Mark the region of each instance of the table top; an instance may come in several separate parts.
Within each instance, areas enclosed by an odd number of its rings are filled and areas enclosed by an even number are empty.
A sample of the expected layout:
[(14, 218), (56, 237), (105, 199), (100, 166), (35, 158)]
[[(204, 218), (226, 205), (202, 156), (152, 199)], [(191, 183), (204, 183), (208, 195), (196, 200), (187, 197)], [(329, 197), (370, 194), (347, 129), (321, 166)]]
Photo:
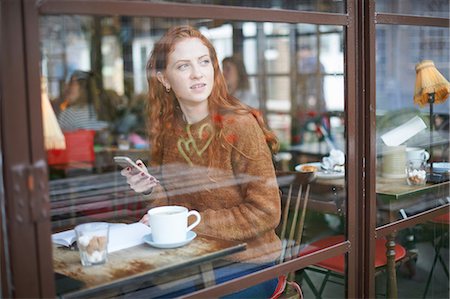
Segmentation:
[[(397, 179), (385, 178), (377, 175), (376, 182), (376, 192), (378, 196), (382, 196), (388, 199), (401, 199), (407, 196), (416, 195), (423, 193), (427, 193), (435, 190), (439, 188), (450, 188), (450, 181), (448, 181), (437, 183), (428, 183), (424, 185), (420, 186), (421, 185), (412, 186), (408, 185), (405, 178)], [(345, 181), (344, 177), (339, 179), (328, 179), (324, 180), (320, 179), (316, 179), (314, 183), (322, 186), (339, 187), (341, 188), (345, 186)]]
[[(446, 202), (441, 200), (449, 195), (450, 186), (450, 182), (446, 181), (437, 183), (430, 183), (420, 186), (411, 186), (407, 184), (406, 178), (398, 179), (389, 179), (377, 176), (376, 181), (377, 206), (378, 210), (391, 213), (390, 220), (397, 218), (399, 210), (404, 208), (410, 215), (439, 206)], [(345, 207), (346, 202), (345, 183), (345, 179), (341, 179), (323, 180), (315, 180), (311, 189), (310, 207), (316, 202), (321, 203), (318, 210), (323, 209), (323, 212), (335, 213), (332, 207), (323, 207), (326, 203), (331, 204), (340, 204)], [(338, 210), (343, 210), (343, 207), (337, 207)], [(317, 188), (322, 190), (316, 194)]]
[[(79, 252), (55, 246), (53, 248), (53, 261), (54, 271), (79, 282), (80, 288), (69, 293), (61, 295), (69, 297), (92, 296), (96, 294), (101, 294), (107, 291), (126, 286), (131, 282), (138, 283), (141, 281), (146, 281), (162, 273), (169, 273), (224, 257), (237, 252), (245, 250), (247, 244), (240, 242), (223, 240), (203, 235), (199, 235), (192, 242), (185, 246), (173, 249), (160, 249), (154, 248), (147, 244), (143, 244), (108, 254), (108, 260), (106, 264), (89, 267), (83, 267), (80, 262)], [(64, 290), (64, 285), (59, 287)]]
[(425, 185), (421, 185), (411, 186), (406, 183), (406, 179), (390, 179), (379, 177), (377, 177), (376, 184), (376, 193), (381, 196), (390, 198), (391, 199), (401, 199), (406, 196), (410, 196), (417, 195), (424, 193), (428, 193), (434, 191), (438, 188), (447, 187), (447, 189), (450, 185), (450, 182), (448, 181), (440, 183), (428, 183)]

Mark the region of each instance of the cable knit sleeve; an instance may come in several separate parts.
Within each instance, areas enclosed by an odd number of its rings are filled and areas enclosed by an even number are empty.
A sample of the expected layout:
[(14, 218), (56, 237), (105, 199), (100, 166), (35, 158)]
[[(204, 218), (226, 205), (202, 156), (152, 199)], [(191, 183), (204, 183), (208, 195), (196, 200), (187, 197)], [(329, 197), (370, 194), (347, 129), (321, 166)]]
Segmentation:
[[(239, 203), (233, 206), (221, 209), (202, 211), (203, 220), (199, 230), (205, 233), (213, 233), (222, 238), (238, 240), (251, 240), (273, 232), (279, 223), (281, 213), (279, 192), (277, 187), (274, 169), (270, 152), (263, 133), (253, 116), (249, 115), (238, 115), (225, 122), (223, 133), (226, 140), (230, 144), (229, 148), (231, 167), (239, 187), (242, 198)], [(227, 200), (228, 195), (224, 194), (223, 200)]]
[(150, 194), (146, 195), (143, 195), (145, 200), (147, 201), (147, 209), (149, 209), (155, 207), (168, 205), (168, 200), (165, 192), (162, 186), (158, 185), (157, 185)]

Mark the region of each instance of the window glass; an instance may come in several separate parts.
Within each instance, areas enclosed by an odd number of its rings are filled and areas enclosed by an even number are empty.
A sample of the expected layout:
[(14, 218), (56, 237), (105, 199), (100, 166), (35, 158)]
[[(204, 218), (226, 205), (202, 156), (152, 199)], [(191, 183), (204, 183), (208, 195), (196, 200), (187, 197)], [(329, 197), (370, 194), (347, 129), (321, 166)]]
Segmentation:
[(290, 70), (289, 39), (287, 38), (275, 37), (269, 38), (268, 36), (267, 41), (267, 45), (264, 52), (264, 57), (266, 61), (266, 68), (268, 73), (286, 73)]
[[(43, 16), (40, 20), (42, 61), (41, 66), (43, 100), (46, 104), (44, 126), (51, 126), (54, 136), (46, 132), (44, 137), (55, 142), (46, 144), (49, 178), (53, 233), (64, 232), (86, 222), (110, 222), (110, 244), (120, 235), (123, 244), (131, 244), (130, 237), (137, 236), (138, 249), (110, 249), (107, 263), (91, 268), (82, 267), (78, 252), (55, 247), (54, 267), (59, 276), (56, 282), (58, 294), (84, 295), (107, 291), (113, 296), (126, 292), (138, 297), (177, 296), (211, 284), (207, 274), (199, 281), (199, 269), (207, 273), (211, 266), (217, 284), (296, 257), (312, 243), (326, 236), (339, 235), (338, 240), (344, 240), (345, 224), (344, 209), (346, 200), (345, 159), (346, 152), (344, 108), (343, 27), (296, 24), (237, 22), (151, 18), (64, 16)], [(183, 231), (184, 240), (162, 242), (157, 240), (157, 216), (150, 214), (151, 236), (147, 226), (138, 223), (151, 207), (180, 206), (200, 212), (201, 220), (193, 233)], [(189, 23), (210, 41), (198, 43), (198, 39), (177, 39), (167, 57), (168, 66), (148, 62), (160, 38), (172, 27)], [(149, 176), (132, 167), (113, 162), (115, 156), (125, 156), (148, 167)], [(275, 138), (279, 141), (280, 152), (272, 156), (268, 146)], [(206, 107), (206, 113), (197, 120), (190, 107)], [(78, 249), (96, 251), (88, 242), (78, 244)], [(205, 46), (210, 42), (217, 53), (217, 62)], [(90, 268), (107, 274), (93, 280)], [(299, 220), (305, 225), (302, 233), (293, 233)], [(273, 134), (264, 133), (260, 126), (262, 119)], [(291, 243), (297, 234), (302, 237), (299, 244)], [(274, 290), (275, 279), (267, 282), (268, 288)], [(308, 203), (306, 209), (300, 207), (296, 200)], [(126, 177), (128, 166), (136, 173)], [(193, 217), (182, 222), (193, 224)], [(344, 286), (337, 290), (344, 297)], [(252, 293), (244, 293), (242, 297), (253, 297)], [(224, 74), (214, 79), (215, 71)], [(210, 112), (209, 107), (221, 107)], [(306, 182), (301, 190), (299, 182)], [(191, 56), (198, 51), (202, 56)], [(288, 229), (283, 234), (283, 223)], [(213, 93), (205, 92), (211, 86)]]
[(406, 14), (437, 17), (449, 18), (449, 2), (446, 0), (422, 1), (418, 0), (398, 1), (380, 0), (376, 0), (376, 10), (379, 12), (391, 13)]
[(329, 12), (340, 13), (345, 13), (345, 1), (341, 0), (334, 0), (312, 1), (313, 0), (303, 1), (298, 0), (292, 1), (278, 1), (274, 0), (268, 1), (259, 0), (235, 1), (211, 0), (192, 1), (182, 0), (147, 0), (150, 2), (169, 2), (195, 4), (209, 4), (229, 6), (239, 6), (261, 8), (272, 8), (287, 9), (307, 11)]
[[(436, 92), (435, 103), (431, 105), (426, 94), (422, 97), (415, 98), (415, 93), (423, 89), (422, 82), (436, 85), (427, 91), (438, 90), (442, 78), (450, 79), (449, 42), (449, 28), (418, 26), (406, 26), (376, 25), (376, 90), (377, 172), (376, 182), (377, 196), (378, 226), (416, 215), (447, 204), (450, 193), (448, 186), (449, 136), (449, 115), (450, 107), (448, 99), (444, 100)], [(416, 287), (414, 293), (424, 297), (439, 298), (448, 290), (448, 277), (433, 261), (440, 255), (448, 256), (448, 248), (441, 247), (438, 242), (445, 234), (442, 229), (446, 216), (448, 228), (448, 213), (439, 218), (430, 217), (419, 225), (401, 230), (396, 235), (389, 235), (399, 246), (403, 246), (413, 261), (406, 262), (407, 267), (397, 269), (398, 297), (409, 297), (414, 296), (408, 286), (411, 280), (404, 277), (431, 277), (427, 280), (416, 281)], [(384, 288), (382, 283), (377, 282), (377, 288)], [(414, 1), (404, 1), (400, 3), (417, 3)], [(436, 70), (444, 77), (434, 75)], [(430, 1), (435, 4), (440, 1)]]

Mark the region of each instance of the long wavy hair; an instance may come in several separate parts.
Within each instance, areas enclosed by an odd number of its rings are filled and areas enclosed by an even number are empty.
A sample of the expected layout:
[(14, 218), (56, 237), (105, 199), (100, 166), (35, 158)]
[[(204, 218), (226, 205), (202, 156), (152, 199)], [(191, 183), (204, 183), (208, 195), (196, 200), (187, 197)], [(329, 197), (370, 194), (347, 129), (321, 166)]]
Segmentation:
[(231, 56), (227, 57), (222, 60), (222, 65), (229, 63), (235, 66), (237, 71), (238, 77), (238, 84), (236, 90), (249, 90), (250, 88), (250, 84), (247, 72), (245, 66), (245, 65), (241, 57), (241, 56), (236, 54), (236, 55)]
[[(273, 153), (277, 152), (279, 147), (278, 141), (276, 137), (267, 127), (260, 112), (245, 105), (228, 93), (225, 81), (220, 68), (215, 49), (209, 40), (196, 29), (190, 26), (178, 26), (170, 28), (155, 45), (146, 67), (149, 90), (148, 97), (148, 112), (149, 120), (148, 124), (149, 136), (151, 147), (151, 164), (159, 167), (162, 163), (163, 140), (170, 132), (176, 116), (176, 112), (179, 106), (178, 102), (173, 91), (167, 92), (164, 86), (157, 80), (157, 72), (164, 72), (167, 65), (168, 57), (173, 50), (177, 42), (189, 38), (198, 38), (209, 50), (214, 70), (214, 83), (211, 94), (208, 98), (208, 104), (209, 114), (213, 120), (214, 139), (208, 149), (209, 157), (213, 157), (216, 150), (226, 142), (230, 144), (222, 135), (223, 121), (223, 116), (231, 112), (242, 114), (250, 113), (254, 115), (265, 136), (267, 144)], [(216, 159), (210, 159), (211, 162)]]

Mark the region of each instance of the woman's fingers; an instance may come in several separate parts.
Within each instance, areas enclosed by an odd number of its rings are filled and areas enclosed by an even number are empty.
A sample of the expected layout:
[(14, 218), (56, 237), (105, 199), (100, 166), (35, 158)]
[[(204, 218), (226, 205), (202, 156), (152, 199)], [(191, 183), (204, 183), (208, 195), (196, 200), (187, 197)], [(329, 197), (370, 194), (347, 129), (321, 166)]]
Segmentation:
[(155, 186), (156, 186), (157, 182), (156, 178), (147, 173), (146, 172), (145, 174), (141, 172), (135, 175), (127, 176), (127, 182), (133, 190), (134, 190), (139, 193), (147, 193)]
[(120, 172), (122, 176), (128, 177), (132, 175), (131, 171), (131, 167), (127, 167), (123, 169), (122, 168), (121, 172)]
[(140, 219), (139, 223), (140, 222), (147, 225), (149, 224), (148, 219), (148, 214), (146, 214)]
[(121, 170), (121, 175), (126, 176), (127, 182), (133, 190), (139, 193), (149, 193), (152, 189), (159, 182), (155, 177), (148, 173), (148, 170), (144, 163), (140, 160), (137, 160), (135, 163), (142, 169), (140, 170), (130, 166), (125, 168)]
[(149, 179), (146, 180), (148, 181), (142, 181), (132, 187), (136, 192), (141, 193), (148, 193), (156, 186), (156, 182)]
[(136, 165), (139, 165), (137, 166), (141, 167), (142, 171), (143, 169), (145, 173), (148, 173), (148, 170), (146, 166), (142, 161), (138, 159), (138, 160), (135, 161)]

